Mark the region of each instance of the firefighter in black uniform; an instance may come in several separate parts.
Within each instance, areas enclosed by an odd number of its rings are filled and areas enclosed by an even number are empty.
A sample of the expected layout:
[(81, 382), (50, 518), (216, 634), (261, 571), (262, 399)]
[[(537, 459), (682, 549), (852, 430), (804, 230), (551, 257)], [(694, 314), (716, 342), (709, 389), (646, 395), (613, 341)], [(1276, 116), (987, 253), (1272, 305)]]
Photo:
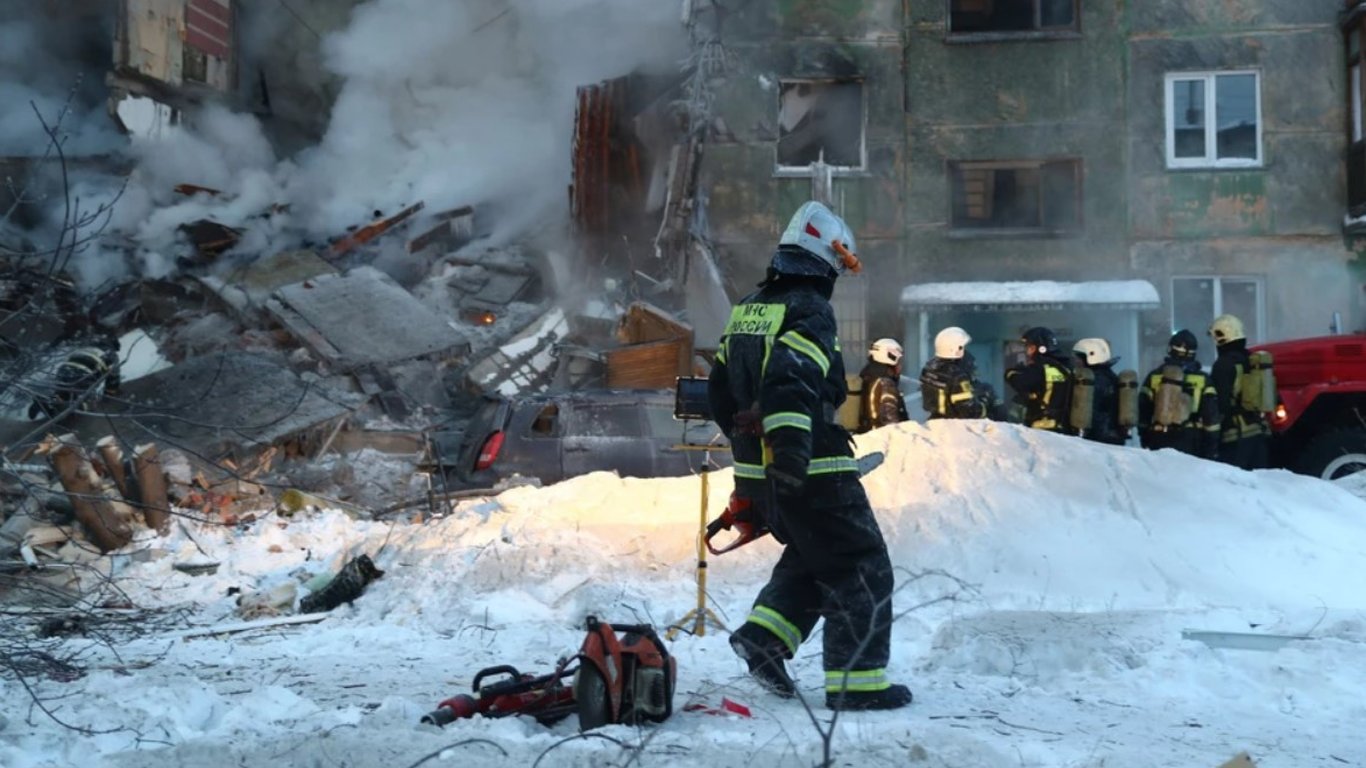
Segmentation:
[(1082, 432), (1083, 439), (1114, 445), (1123, 445), (1128, 441), (1129, 429), (1120, 425), (1120, 381), (1112, 366), (1119, 360), (1113, 357), (1108, 342), (1100, 338), (1087, 338), (1077, 341), (1072, 350), (1077, 357), (1077, 365), (1089, 368), (1093, 376), (1092, 403), (1092, 416), (1090, 424)]
[(883, 537), (860, 481), (849, 434), (834, 421), (847, 389), (830, 299), (838, 273), (859, 267), (852, 234), (845, 222), (820, 203), (808, 202), (797, 211), (783, 234), (761, 287), (732, 309), (708, 383), (711, 413), (732, 444), (737, 494), (749, 497), (760, 509), (763, 521), (785, 548), (743, 626), (732, 634), (730, 643), (765, 689), (788, 698), (797, 694), (785, 665), (822, 617), (826, 705), (833, 709), (892, 709), (911, 703), (910, 689), (889, 682), (885, 669), (889, 657), (894, 575)]
[(112, 337), (106, 336), (72, 350), (57, 367), (53, 392), (49, 395), (36, 397), (29, 409), (29, 419), (54, 418), (71, 406), (79, 407), (86, 398), (102, 390), (104, 394), (115, 395), (119, 393), (120, 383), (118, 341)]
[(1249, 357), (1243, 324), (1236, 316), (1225, 314), (1215, 319), (1209, 330), (1217, 345), (1218, 355), (1212, 367), (1211, 376), (1218, 403), (1218, 410), (1222, 418), (1222, 430), (1218, 459), (1223, 462), (1249, 470), (1267, 468), (1269, 460), (1270, 429), (1264, 413), (1243, 409), (1238, 396), (1240, 381), (1249, 370)]
[(864, 433), (876, 428), (905, 421), (909, 418), (900, 389), (899, 382), (903, 352), (901, 345), (893, 339), (884, 338), (876, 341), (870, 346), (867, 363), (859, 374), (862, 384), (860, 398), (859, 421), (858, 433)]
[(990, 387), (976, 380), (975, 360), (966, 349), (972, 338), (964, 329), (955, 326), (943, 329), (936, 336), (934, 342), (935, 355), (923, 368), (920, 375), (922, 405), (929, 414), (929, 419), (951, 418), (956, 419), (994, 418), (996, 409), (995, 394)]
[[(1171, 448), (1184, 453), (1212, 460), (1217, 458), (1221, 423), (1215, 390), (1197, 360), (1198, 340), (1190, 330), (1181, 329), (1170, 337), (1164, 363), (1146, 376), (1139, 391), (1139, 427), (1140, 445), (1151, 450)], [(1172, 374), (1166, 385), (1171, 391), (1163, 393), (1164, 375)]]
[(1021, 339), (1026, 346), (1026, 361), (1011, 368), (1005, 374), (1006, 383), (1015, 391), (1015, 402), (1024, 408), (1024, 424), (1030, 427), (1074, 436), (1078, 432), (1070, 426), (1068, 419), (1071, 401), (1071, 376), (1070, 361), (1059, 354), (1057, 338), (1051, 329), (1036, 326), (1026, 331)]

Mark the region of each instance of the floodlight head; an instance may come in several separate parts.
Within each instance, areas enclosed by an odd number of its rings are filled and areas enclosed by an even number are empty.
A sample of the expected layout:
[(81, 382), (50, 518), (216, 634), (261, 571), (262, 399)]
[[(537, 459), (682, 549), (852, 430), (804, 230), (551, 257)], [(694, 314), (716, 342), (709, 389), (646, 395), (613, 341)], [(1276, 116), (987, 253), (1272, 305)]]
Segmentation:
[(708, 421), (712, 420), (708, 390), (708, 379), (700, 377), (677, 377), (676, 382), (674, 412), (673, 417), (678, 420)]

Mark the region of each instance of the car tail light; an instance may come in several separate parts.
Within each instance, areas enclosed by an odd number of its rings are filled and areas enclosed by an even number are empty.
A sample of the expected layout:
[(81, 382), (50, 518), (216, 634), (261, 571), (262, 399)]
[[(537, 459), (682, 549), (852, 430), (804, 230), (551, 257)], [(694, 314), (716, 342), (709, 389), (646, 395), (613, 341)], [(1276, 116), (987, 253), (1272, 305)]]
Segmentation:
[(503, 444), (505, 435), (503, 431), (495, 431), (488, 436), (481, 447), (474, 469), (479, 470), (489, 469), (497, 458)]
[(1282, 403), (1278, 403), (1274, 412), (1273, 413), (1273, 421), (1277, 423), (1282, 423), (1286, 421), (1288, 417), (1287, 411), (1285, 405)]

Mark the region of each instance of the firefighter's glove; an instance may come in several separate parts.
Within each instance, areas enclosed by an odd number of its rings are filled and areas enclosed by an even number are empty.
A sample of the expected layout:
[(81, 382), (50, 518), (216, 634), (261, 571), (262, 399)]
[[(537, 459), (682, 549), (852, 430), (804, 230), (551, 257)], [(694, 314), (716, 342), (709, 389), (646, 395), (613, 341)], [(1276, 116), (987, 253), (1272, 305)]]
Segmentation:
[(804, 454), (796, 451), (775, 451), (772, 459), (766, 468), (766, 475), (772, 484), (775, 493), (780, 496), (789, 496), (801, 494), (807, 481), (808, 461)]

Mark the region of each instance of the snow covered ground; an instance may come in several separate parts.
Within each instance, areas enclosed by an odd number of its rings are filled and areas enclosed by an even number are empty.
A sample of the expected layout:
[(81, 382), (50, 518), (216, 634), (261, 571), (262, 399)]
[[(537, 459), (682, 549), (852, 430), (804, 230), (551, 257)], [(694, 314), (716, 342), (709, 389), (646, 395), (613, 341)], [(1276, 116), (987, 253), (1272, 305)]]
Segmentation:
[[(860, 451), (885, 451), (886, 461), (865, 479), (899, 572), (891, 675), (915, 689), (916, 702), (904, 711), (841, 715), (833, 739), (834, 764), (858, 766), (1217, 766), (1245, 749), (1261, 766), (1366, 766), (1366, 588), (1366, 502), (1335, 485), (1278, 471), (1249, 473), (1175, 454), (1100, 446), (1003, 424), (904, 424), (865, 436)], [(56, 703), (59, 718), (111, 733), (78, 737), (31, 708), (23, 689), (0, 683), (0, 766), (409, 766), (453, 743), (425, 765), (811, 766), (821, 761), (822, 742), (802, 703), (778, 700), (752, 685), (719, 631), (670, 643), (680, 663), (676, 711), (693, 701), (716, 707), (724, 696), (752, 708), (753, 718), (679, 711), (662, 726), (603, 728), (600, 738), (576, 739), (572, 720), (547, 729), (527, 719), (461, 720), (441, 730), (415, 723), (442, 698), (466, 690), (478, 668), (507, 663), (541, 674), (581, 643), (583, 617), (668, 624), (690, 608), (699, 484), (694, 478), (643, 481), (600, 474), (465, 503), (449, 518), (422, 525), (357, 522), (340, 513), (259, 521), (247, 532), (187, 527), (208, 556), (223, 563), (214, 575), (192, 576), (172, 570), (172, 562), (204, 558), (182, 531), (154, 544), (166, 555), (121, 567), (122, 586), (142, 605), (193, 605), (196, 622), (235, 621), (229, 587), (256, 591), (303, 579), (365, 551), (387, 572), (356, 602), (318, 624), (202, 639), (154, 636), (121, 647), (74, 683), (43, 682), (40, 694), (71, 694)], [(712, 606), (732, 628), (742, 621), (778, 550), (769, 539), (711, 561)], [(1183, 638), (1183, 629), (1301, 636), (1278, 650), (1235, 650)], [(818, 638), (804, 646), (792, 669), (817, 706), (822, 678)], [(729, 490), (729, 473), (713, 475), (710, 510), (719, 511)]]

